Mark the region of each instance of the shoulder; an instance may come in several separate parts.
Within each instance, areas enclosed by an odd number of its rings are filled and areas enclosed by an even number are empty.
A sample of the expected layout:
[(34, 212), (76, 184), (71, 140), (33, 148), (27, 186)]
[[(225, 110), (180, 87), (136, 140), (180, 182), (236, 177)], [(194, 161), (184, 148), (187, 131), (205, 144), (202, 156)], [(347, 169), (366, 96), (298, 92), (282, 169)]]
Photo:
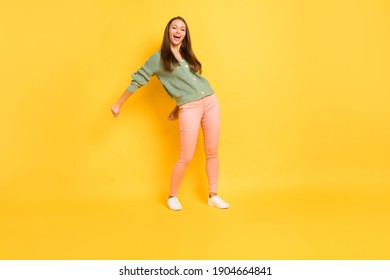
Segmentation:
[(161, 56), (161, 51), (159, 50), (155, 52), (149, 57), (149, 60), (158, 61), (160, 60)]
[(160, 56), (160, 51), (156, 51), (148, 58), (144, 65), (144, 67), (148, 69), (150, 72), (154, 73), (159, 70), (160, 64), (160, 60), (161, 54)]
[(159, 65), (160, 63), (161, 54), (160, 51), (157, 51), (155, 52), (147, 59), (146, 64), (151, 65)]

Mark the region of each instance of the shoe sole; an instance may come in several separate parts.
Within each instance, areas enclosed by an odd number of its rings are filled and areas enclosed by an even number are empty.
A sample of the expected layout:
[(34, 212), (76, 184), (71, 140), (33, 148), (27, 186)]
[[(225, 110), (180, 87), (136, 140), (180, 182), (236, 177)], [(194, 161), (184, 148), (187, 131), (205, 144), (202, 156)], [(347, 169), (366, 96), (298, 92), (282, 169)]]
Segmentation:
[(170, 209), (172, 211), (181, 211), (183, 209), (173, 209), (168, 207), (168, 209)]
[(183, 209), (183, 208), (174, 209), (174, 208), (169, 207), (169, 205), (167, 205), (168, 209), (169, 209), (173, 211), (179, 211)]
[(225, 207), (219, 207), (216, 205), (212, 203), (208, 202), (208, 206), (217, 207), (215, 208), (223, 209), (227, 209), (231, 206), (229, 205)]

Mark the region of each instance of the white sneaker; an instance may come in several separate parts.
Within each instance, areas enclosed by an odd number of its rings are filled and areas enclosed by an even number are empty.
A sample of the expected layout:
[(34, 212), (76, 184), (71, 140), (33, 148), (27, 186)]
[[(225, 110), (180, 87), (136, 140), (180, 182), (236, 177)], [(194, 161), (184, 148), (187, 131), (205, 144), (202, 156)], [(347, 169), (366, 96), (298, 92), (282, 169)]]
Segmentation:
[(182, 210), (182, 207), (177, 197), (170, 197), (172, 198), (168, 198), (167, 204), (169, 209), (176, 211), (178, 210)]
[(218, 196), (216, 195), (210, 198), (209, 196), (208, 201), (208, 205), (210, 206), (214, 206), (218, 208), (224, 209), (229, 208), (230, 205)]

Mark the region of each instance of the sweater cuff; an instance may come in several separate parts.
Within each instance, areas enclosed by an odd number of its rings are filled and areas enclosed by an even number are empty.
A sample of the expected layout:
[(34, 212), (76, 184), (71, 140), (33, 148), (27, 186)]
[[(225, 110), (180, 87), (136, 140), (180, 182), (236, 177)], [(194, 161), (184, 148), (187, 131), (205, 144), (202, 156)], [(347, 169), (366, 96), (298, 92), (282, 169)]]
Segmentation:
[(138, 88), (134, 85), (132, 84), (130, 84), (127, 89), (131, 94), (132, 92), (132, 94), (136, 92)]

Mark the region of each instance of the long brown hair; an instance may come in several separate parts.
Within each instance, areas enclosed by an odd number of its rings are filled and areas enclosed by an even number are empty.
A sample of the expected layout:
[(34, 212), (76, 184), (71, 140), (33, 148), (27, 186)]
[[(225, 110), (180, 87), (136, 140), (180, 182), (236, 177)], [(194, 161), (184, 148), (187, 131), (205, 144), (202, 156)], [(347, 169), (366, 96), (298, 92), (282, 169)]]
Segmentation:
[(200, 61), (196, 57), (192, 49), (190, 33), (188, 26), (186, 22), (183, 17), (177, 16), (179, 17), (172, 18), (168, 23), (165, 28), (163, 40), (161, 48), (161, 62), (163, 69), (167, 71), (172, 72), (174, 67), (180, 64), (172, 52), (170, 47), (169, 28), (171, 23), (175, 20), (179, 20), (183, 22), (186, 26), (186, 33), (185, 37), (182, 42), (180, 49), (180, 53), (183, 58), (189, 65), (191, 71), (196, 73), (197, 72), (202, 73), (202, 67)]

